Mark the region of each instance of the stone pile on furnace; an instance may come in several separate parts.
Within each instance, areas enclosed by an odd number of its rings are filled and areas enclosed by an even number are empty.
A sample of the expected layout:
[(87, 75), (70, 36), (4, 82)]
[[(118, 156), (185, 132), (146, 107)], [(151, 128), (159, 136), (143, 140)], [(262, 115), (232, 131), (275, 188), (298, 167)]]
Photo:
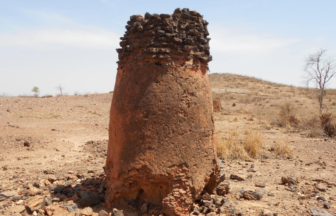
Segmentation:
[[(137, 15), (132, 16), (126, 27), (127, 31), (121, 39), (120, 45), (122, 48), (118, 49), (120, 63), (141, 62), (154, 62), (164, 64), (168, 66), (200, 67), (200, 63), (207, 63), (212, 60), (210, 53), (209, 40), (211, 39), (206, 37), (209, 35), (207, 28), (208, 22), (204, 20), (202, 16), (197, 11), (190, 11), (187, 9), (176, 9), (173, 15), (167, 14), (152, 14), (146, 13), (144, 17)], [(191, 60), (194, 61), (187, 63), (185, 62)]]
[(111, 107), (109, 137), (109, 142), (106, 165), (107, 186), (106, 201), (109, 207), (129, 208), (143, 213), (147, 212), (153, 216), (163, 212), (167, 215), (187, 215), (195, 199), (199, 198), (204, 189), (210, 194), (215, 186), (219, 171), (214, 143), (214, 124), (212, 114), (212, 97), (208, 77), (208, 63), (211, 59), (209, 48), (209, 41), (207, 28), (208, 24), (198, 12), (185, 9), (176, 9), (174, 14), (152, 14), (146, 13), (145, 17), (138, 15), (132, 16), (126, 27), (127, 31), (121, 39), (120, 44), (122, 48), (118, 49), (119, 57), (117, 78)]

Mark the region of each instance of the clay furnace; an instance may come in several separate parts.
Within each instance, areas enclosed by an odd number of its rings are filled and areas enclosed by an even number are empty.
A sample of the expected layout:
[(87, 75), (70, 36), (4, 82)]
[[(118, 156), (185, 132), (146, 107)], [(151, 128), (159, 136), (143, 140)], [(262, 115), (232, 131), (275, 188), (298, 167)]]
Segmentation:
[(108, 152), (106, 164), (107, 187), (106, 202), (111, 207), (123, 206), (141, 210), (141, 207), (153, 214), (160, 211), (168, 215), (187, 215), (192, 203), (204, 190), (211, 192), (214, 188), (219, 171), (214, 143), (214, 123), (212, 115), (212, 97), (208, 79), (208, 63), (212, 58), (209, 51), (208, 24), (198, 12), (185, 9), (176, 9), (173, 14), (152, 14), (146, 13), (144, 18), (139, 15), (131, 16), (126, 26), (126, 32), (120, 43), (118, 69), (117, 78), (111, 107)]

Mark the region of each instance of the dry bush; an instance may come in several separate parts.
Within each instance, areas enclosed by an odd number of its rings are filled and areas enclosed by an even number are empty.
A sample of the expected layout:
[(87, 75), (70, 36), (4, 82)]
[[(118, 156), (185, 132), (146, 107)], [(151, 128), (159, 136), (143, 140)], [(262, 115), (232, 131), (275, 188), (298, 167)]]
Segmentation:
[(243, 144), (245, 150), (250, 157), (255, 158), (256, 158), (261, 147), (262, 143), (261, 135), (258, 131), (248, 130), (249, 131), (245, 131), (245, 134)]
[(313, 116), (309, 118), (307, 118), (302, 120), (301, 125), (301, 129), (308, 130), (308, 137), (318, 137), (323, 135), (324, 133), (321, 127), (321, 122), (318, 116)]
[(222, 158), (223, 159), (243, 159), (256, 158), (261, 148), (262, 142), (261, 135), (258, 131), (248, 130), (247, 132), (246, 130), (244, 136), (240, 136), (242, 135), (236, 131), (229, 131), (228, 136), (223, 139), (222, 139), (218, 142), (217, 143), (217, 151), (218, 157)]
[(325, 112), (327, 113), (323, 113), (320, 117), (321, 122), (321, 126), (325, 134), (330, 137), (334, 137), (336, 134), (336, 126), (334, 122), (334, 118), (332, 114), (329, 112)]
[(283, 143), (279, 143), (274, 146), (274, 152), (277, 158), (289, 159), (293, 158), (293, 154), (294, 155), (292, 151), (289, 147), (288, 144)]
[(281, 127), (298, 127), (300, 123), (300, 121), (298, 117), (297, 118), (296, 110), (293, 104), (287, 102), (281, 106), (280, 107), (279, 117), (278, 121), (278, 125)]
[(54, 96), (52, 95), (43, 95), (45, 96), (41, 96), (41, 98), (50, 98)]

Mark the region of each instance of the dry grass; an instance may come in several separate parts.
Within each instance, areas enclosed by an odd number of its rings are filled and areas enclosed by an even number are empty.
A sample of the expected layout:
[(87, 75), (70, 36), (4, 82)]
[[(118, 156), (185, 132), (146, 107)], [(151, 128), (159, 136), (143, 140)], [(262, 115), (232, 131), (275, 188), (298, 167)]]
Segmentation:
[(233, 131), (231, 129), (226, 137), (217, 142), (217, 149), (218, 157), (225, 159), (231, 159), (233, 160), (238, 159), (242, 159), (257, 158), (259, 152), (261, 148), (262, 142), (261, 134), (259, 132), (252, 130), (248, 130), (243, 134), (239, 133), (237, 130)]
[(297, 116), (297, 112), (296, 107), (291, 103), (287, 102), (280, 106), (280, 109), (278, 123), (280, 127), (298, 127), (300, 122), (299, 118)]
[(320, 117), (321, 122), (321, 126), (324, 132), (327, 136), (332, 137), (336, 136), (336, 126), (334, 118), (332, 114), (333, 113), (327, 112), (325, 113), (323, 113)]
[(294, 156), (292, 151), (289, 147), (288, 144), (284, 143), (279, 143), (274, 146), (274, 152), (277, 158), (288, 159), (294, 158), (292, 157)]
[(301, 129), (307, 130), (308, 134), (308, 137), (316, 137), (323, 136), (324, 133), (321, 127), (321, 122), (318, 116), (314, 116), (306, 118), (303, 119), (301, 123)]
[(95, 114), (95, 115), (99, 115), (100, 117), (101, 113), (100, 115), (96, 110), (88, 110), (88, 113)]
[(262, 144), (262, 140), (261, 135), (258, 131), (248, 130), (245, 132), (243, 143), (244, 149), (250, 157), (255, 158), (257, 157)]
[(22, 118), (30, 118), (47, 119), (56, 119), (61, 117), (60, 115), (52, 113), (44, 113), (32, 112), (28, 112), (26, 113), (14, 113), (10, 115), (11, 117)]

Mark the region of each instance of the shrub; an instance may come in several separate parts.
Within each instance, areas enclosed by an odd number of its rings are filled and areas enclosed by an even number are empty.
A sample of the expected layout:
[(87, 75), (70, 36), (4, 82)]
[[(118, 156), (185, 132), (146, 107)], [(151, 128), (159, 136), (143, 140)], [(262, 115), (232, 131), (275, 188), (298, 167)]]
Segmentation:
[(286, 102), (284, 105), (280, 106), (279, 119), (278, 123), (280, 127), (285, 127), (290, 126), (298, 127), (300, 123), (300, 121), (296, 114), (296, 110), (294, 106), (290, 103)]
[(293, 153), (292, 151), (287, 144), (283, 143), (279, 143), (274, 146), (274, 152), (277, 158), (279, 158), (288, 159), (293, 158)]
[(251, 130), (247, 130), (249, 131), (245, 131), (245, 133), (243, 137), (242, 138), (238, 132), (239, 131), (229, 131), (228, 136), (223, 139), (217, 142), (217, 151), (218, 157), (219, 157), (223, 159), (242, 159), (257, 158), (258, 155), (261, 148), (262, 142), (261, 135), (259, 132)]
[(323, 113), (320, 117), (321, 122), (321, 126), (325, 134), (330, 137), (334, 137), (336, 134), (336, 127), (334, 123), (334, 119), (331, 113), (327, 112), (325, 113)]
[(314, 116), (303, 120), (301, 124), (301, 128), (304, 129), (308, 130), (308, 136), (311, 137), (315, 137), (322, 136), (324, 133), (321, 127), (321, 122), (318, 116)]
[(255, 158), (256, 158), (261, 147), (262, 143), (261, 135), (259, 132), (251, 130), (247, 131), (246, 130), (243, 144), (245, 150), (250, 157)]

